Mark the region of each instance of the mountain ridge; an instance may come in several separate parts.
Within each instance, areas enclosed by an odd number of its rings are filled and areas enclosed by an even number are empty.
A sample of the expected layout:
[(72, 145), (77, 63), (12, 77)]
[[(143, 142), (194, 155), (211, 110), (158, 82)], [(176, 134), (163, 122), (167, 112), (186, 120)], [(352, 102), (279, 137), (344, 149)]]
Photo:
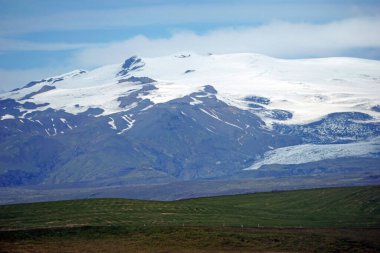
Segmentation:
[[(380, 168), (373, 165), (373, 161), (380, 160), (380, 113), (373, 109), (380, 104), (380, 62), (357, 59), (339, 58), (295, 60), (283, 60), (255, 54), (203, 55), (183, 53), (164, 57), (150, 58), (132, 57), (120, 64), (104, 66), (91, 71), (80, 70), (30, 83), (21, 88), (0, 95), (0, 186), (5, 187), (26, 187), (37, 186), (48, 187), (59, 185), (72, 184), (68, 190), (80, 189), (90, 182), (98, 186), (112, 185), (114, 181), (126, 186), (136, 184), (141, 185), (168, 184), (188, 181), (242, 179), (263, 174), (275, 180), (284, 175), (324, 177), (334, 168), (334, 178), (344, 186), (365, 182), (380, 183)], [(363, 165), (362, 170), (351, 168), (351, 163), (358, 163), (367, 159), (372, 162)], [(307, 151), (309, 159), (304, 160), (296, 158), (301, 150)], [(344, 181), (350, 172), (358, 177), (353, 181)], [(283, 167), (284, 172), (268, 169), (277, 166)], [(351, 148), (360, 148), (360, 152), (345, 152)], [(324, 148), (333, 153), (328, 156), (323, 153)], [(286, 156), (291, 149), (295, 156)], [(323, 186), (323, 181), (319, 183), (312, 186)], [(258, 170), (254, 173), (246, 168)], [(299, 170), (303, 163), (305, 169)], [(304, 149), (311, 144), (312, 148)]]

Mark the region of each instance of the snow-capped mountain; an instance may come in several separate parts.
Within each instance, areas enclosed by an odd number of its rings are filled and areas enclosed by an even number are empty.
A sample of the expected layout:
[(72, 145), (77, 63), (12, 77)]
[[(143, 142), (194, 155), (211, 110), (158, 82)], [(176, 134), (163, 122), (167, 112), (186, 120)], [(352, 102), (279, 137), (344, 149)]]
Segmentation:
[[(151, 100), (154, 104), (167, 102), (196, 92), (206, 85), (212, 85), (218, 92), (217, 98), (226, 103), (244, 110), (257, 109), (255, 105), (265, 105), (265, 108), (285, 110), (292, 113), (292, 117), (281, 123), (292, 124), (309, 123), (335, 112), (360, 112), (368, 114), (380, 121), (380, 115), (374, 108), (380, 104), (380, 63), (376, 61), (350, 58), (333, 58), (298, 60), (287, 60), (271, 58), (266, 56), (253, 54), (204, 55), (190, 54), (181, 54), (157, 58), (143, 58), (133, 57), (126, 60), (124, 64), (118, 64), (102, 67), (89, 72), (78, 70), (63, 75), (29, 83), (22, 89), (1, 95), (2, 99), (6, 98), (43, 103), (49, 103), (49, 107), (57, 110), (62, 109), (67, 112), (77, 114), (91, 108), (100, 108), (104, 110), (103, 115), (108, 115), (126, 110), (119, 106), (118, 98), (137, 89), (146, 83), (154, 83), (156, 90), (140, 97)], [(254, 97), (264, 97), (263, 101), (255, 101)], [(262, 118), (266, 119), (272, 117), (263, 113)], [(142, 81), (142, 77), (150, 77)], [(250, 102), (256, 104), (252, 106)]]
[(119, 64), (104, 66), (90, 71), (78, 70), (58, 76), (31, 82), (21, 88), (0, 95), (0, 186), (46, 186), (70, 184), (72, 188), (88, 185), (97, 186), (170, 184), (188, 180), (217, 180), (257, 179), (263, 175), (275, 178), (290, 172), (295, 176), (300, 175), (288, 166), (303, 166), (302, 175), (314, 174), (316, 167), (324, 175), (357, 174), (360, 166), (363, 175), (371, 176), (374, 182), (380, 182), (380, 61), (349, 58), (334, 58), (291, 60), (278, 59), (256, 54), (201, 55), (192, 53), (182, 53), (163, 57), (151, 58), (132, 57)]

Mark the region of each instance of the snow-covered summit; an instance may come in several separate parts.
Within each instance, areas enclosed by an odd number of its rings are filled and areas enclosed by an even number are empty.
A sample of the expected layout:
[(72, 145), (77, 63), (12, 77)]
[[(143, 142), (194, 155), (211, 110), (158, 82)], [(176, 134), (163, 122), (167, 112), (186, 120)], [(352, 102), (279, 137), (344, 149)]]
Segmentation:
[[(56, 109), (61, 109), (74, 114), (85, 111), (90, 108), (102, 108), (104, 116), (127, 109), (119, 107), (118, 98), (130, 93), (143, 85), (143, 83), (124, 81), (131, 77), (137, 78), (144, 77), (157, 81), (153, 84), (157, 88), (144, 94), (144, 99), (148, 99), (154, 103), (164, 103), (190, 94), (199, 90), (206, 85), (212, 85), (217, 91), (217, 98), (229, 104), (247, 110), (253, 110), (251, 102), (246, 97), (258, 97), (267, 99), (268, 103), (258, 105), (271, 110), (277, 109), (292, 112), (292, 117), (281, 122), (287, 124), (312, 122), (330, 113), (337, 112), (361, 112), (371, 115), (376, 121), (380, 121), (380, 113), (371, 109), (380, 104), (380, 61), (349, 58), (331, 58), (287, 60), (274, 58), (262, 55), (245, 53), (217, 55), (210, 54), (202, 55), (191, 52), (182, 52), (168, 56), (151, 58), (144, 58), (136, 56), (127, 59), (122, 63), (104, 66), (88, 72), (78, 70), (28, 85), (21, 89), (6, 93), (0, 95), (0, 99), (11, 98), (17, 100), (24, 100), (40, 104), (49, 102), (49, 107)], [(261, 115), (269, 124), (274, 120)], [(47, 89), (40, 90), (45, 86), (54, 87)]]

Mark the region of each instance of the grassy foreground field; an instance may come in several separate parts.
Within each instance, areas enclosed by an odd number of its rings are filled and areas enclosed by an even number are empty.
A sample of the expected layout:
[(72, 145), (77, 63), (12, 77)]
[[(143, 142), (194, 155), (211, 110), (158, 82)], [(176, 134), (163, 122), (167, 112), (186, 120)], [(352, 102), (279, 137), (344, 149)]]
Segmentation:
[(224, 252), (313, 252), (380, 252), (380, 187), (355, 187), (347, 188), (323, 189), (213, 197), (166, 202), (118, 199), (93, 199), (0, 206), (0, 252)]

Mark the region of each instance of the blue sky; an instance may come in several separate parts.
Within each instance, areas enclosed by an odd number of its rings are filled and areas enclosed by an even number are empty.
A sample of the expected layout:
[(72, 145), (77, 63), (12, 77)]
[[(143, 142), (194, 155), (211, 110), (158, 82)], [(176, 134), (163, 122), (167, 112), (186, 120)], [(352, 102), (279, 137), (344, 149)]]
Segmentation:
[(190, 1), (164, 0), (75, 0), (51, 0), (47, 1), (35, 0), (0, 0), (0, 90), (7, 90), (24, 85), (28, 81), (58, 74), (78, 68), (89, 69), (106, 64), (120, 62), (131, 55), (158, 56), (184, 51), (223, 53), (246, 52), (260, 53), (281, 58), (298, 58), (343, 56), (380, 59), (380, 1), (360, 0), (333, 1), (315, 0), (304, 1), (288, 0), (229, 0), (196, 0)]

